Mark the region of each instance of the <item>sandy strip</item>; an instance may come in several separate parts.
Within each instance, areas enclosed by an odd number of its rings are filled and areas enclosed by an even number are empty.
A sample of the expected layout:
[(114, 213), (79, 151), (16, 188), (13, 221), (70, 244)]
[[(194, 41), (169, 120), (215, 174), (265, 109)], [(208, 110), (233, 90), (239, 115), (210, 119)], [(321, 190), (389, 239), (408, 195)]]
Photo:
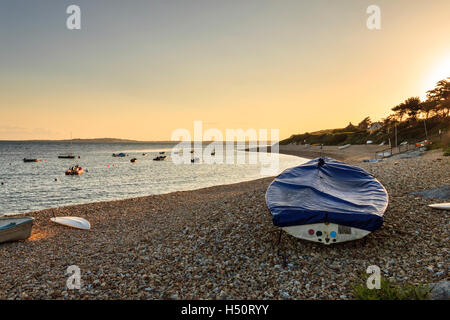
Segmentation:
[[(389, 192), (390, 200), (383, 227), (362, 240), (327, 246), (300, 240), (283, 234), (282, 251), (287, 258), (288, 265), (285, 269), (274, 245), (278, 235), (265, 204), (265, 192), (272, 178), (183, 192), (45, 210), (28, 214), (36, 218), (32, 236), (28, 241), (0, 244), (0, 299), (256, 299), (351, 299), (351, 282), (354, 277), (364, 273), (368, 265), (377, 264), (389, 278), (411, 283), (435, 282), (448, 278), (449, 211), (437, 211), (425, 206), (434, 201), (411, 195), (410, 191), (420, 191), (450, 183), (450, 157), (439, 157), (437, 153), (424, 157), (377, 163), (358, 163), (381, 181)], [(67, 228), (52, 223), (48, 220), (53, 214), (60, 216), (76, 215), (88, 219), (93, 226), (89, 232)], [(67, 290), (65, 269), (71, 264), (81, 267), (82, 290)]]
[(374, 159), (377, 152), (388, 149), (388, 146), (370, 145), (352, 145), (344, 149), (339, 149), (339, 146), (323, 146), (322, 148), (319, 146), (291, 145), (281, 145), (279, 148), (279, 152), (285, 154), (293, 155), (310, 159), (322, 156), (330, 157), (338, 160), (345, 161), (360, 161), (366, 159)]

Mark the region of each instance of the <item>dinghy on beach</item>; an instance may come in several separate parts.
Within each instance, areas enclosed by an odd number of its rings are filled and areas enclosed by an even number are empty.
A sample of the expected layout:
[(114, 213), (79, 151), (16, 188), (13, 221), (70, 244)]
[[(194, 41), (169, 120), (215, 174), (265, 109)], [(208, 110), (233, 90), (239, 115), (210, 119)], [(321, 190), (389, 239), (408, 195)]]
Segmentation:
[(388, 195), (385, 189), (378, 180), (362, 169), (330, 158), (317, 158), (302, 165), (285, 170), (271, 184), (266, 193), (266, 199), (267, 205), (272, 214), (274, 225), (280, 227), (291, 235), (303, 239), (328, 244), (353, 240), (361, 238), (381, 227), (383, 220), (383, 216), (388, 204)]
[(437, 204), (431, 204), (428, 206), (435, 209), (444, 210), (450, 210), (450, 203), (439, 203)]
[(91, 227), (90, 223), (86, 219), (78, 217), (71, 217), (67, 216), (69, 217), (54, 217), (50, 218), (51, 221), (62, 225), (78, 229), (87, 230), (89, 230)]
[(0, 217), (0, 243), (9, 242), (13, 241), (24, 240), (30, 237), (34, 218), (28, 217), (19, 217), (21, 218), (13, 217)]

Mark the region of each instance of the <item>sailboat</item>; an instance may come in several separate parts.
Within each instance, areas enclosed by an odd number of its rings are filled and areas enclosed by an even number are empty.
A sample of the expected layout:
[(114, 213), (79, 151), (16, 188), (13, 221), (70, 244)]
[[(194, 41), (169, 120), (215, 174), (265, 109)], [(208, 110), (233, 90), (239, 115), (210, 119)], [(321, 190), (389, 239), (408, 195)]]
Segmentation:
[(61, 159), (75, 159), (75, 156), (72, 151), (72, 133), (71, 135), (70, 146), (70, 150), (71, 152), (68, 154), (59, 155), (58, 158)]

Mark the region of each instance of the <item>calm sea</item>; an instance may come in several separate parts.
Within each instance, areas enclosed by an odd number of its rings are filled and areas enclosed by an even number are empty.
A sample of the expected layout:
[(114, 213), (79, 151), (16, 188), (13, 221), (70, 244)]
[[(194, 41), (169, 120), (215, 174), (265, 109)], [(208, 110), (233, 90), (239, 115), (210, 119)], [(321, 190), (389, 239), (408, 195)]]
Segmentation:
[[(73, 143), (71, 147), (68, 142), (0, 142), (0, 183), (0, 215), (14, 214), (75, 204), (131, 198), (132, 197), (166, 193), (177, 191), (190, 190), (217, 185), (234, 183), (261, 178), (261, 164), (249, 164), (249, 160), (244, 164), (212, 164), (200, 163), (175, 165), (170, 158), (170, 153), (175, 144), (166, 143)], [(304, 163), (306, 159), (285, 155), (279, 155), (279, 171)], [(65, 176), (64, 171), (76, 163), (89, 171), (81, 176)], [(58, 154), (70, 153), (71, 149), (81, 159), (57, 159)], [(152, 161), (162, 150), (168, 153), (168, 161)], [(40, 158), (43, 162), (31, 163), (24, 163), (22, 158)], [(112, 157), (112, 153), (124, 152), (129, 155), (124, 158)], [(132, 157), (138, 158), (138, 162), (134, 163), (129, 162)], [(149, 154), (144, 158), (143, 153)]]

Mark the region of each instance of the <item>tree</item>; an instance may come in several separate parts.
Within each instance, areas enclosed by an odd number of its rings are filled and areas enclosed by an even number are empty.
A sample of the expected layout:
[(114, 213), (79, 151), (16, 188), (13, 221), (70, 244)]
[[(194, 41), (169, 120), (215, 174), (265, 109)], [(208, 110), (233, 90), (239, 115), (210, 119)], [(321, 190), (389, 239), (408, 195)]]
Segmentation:
[(362, 130), (367, 130), (371, 124), (372, 123), (370, 117), (367, 117), (365, 118), (359, 123), (357, 127)]
[(398, 117), (400, 122), (403, 120), (404, 115), (407, 115), (415, 120), (416, 120), (417, 116), (420, 111), (420, 106), (421, 102), (419, 97), (412, 97), (407, 99), (402, 103), (391, 109), (394, 111)]
[(431, 101), (427, 100), (427, 101), (422, 102), (420, 106), (420, 112), (424, 114), (426, 119), (428, 119), (430, 114), (436, 113), (435, 112), (436, 107), (437, 103), (435, 101)]
[(421, 103), (420, 98), (418, 97), (411, 97), (413, 98), (408, 98), (404, 103), (404, 107), (409, 117), (413, 118), (415, 120), (417, 119), (417, 115), (420, 113)]
[(347, 132), (353, 132), (358, 131), (357, 127), (356, 127), (350, 122), (348, 126), (344, 128), (344, 131)]
[(404, 103), (402, 103), (392, 108), (391, 110), (395, 112), (395, 116), (400, 122), (402, 121), (405, 114), (407, 114), (407, 111)]
[(434, 111), (437, 113), (441, 112), (443, 117), (447, 117), (449, 113), (450, 107), (450, 76), (449, 78), (438, 81), (435, 88), (431, 90), (427, 91), (427, 101), (435, 103)]

